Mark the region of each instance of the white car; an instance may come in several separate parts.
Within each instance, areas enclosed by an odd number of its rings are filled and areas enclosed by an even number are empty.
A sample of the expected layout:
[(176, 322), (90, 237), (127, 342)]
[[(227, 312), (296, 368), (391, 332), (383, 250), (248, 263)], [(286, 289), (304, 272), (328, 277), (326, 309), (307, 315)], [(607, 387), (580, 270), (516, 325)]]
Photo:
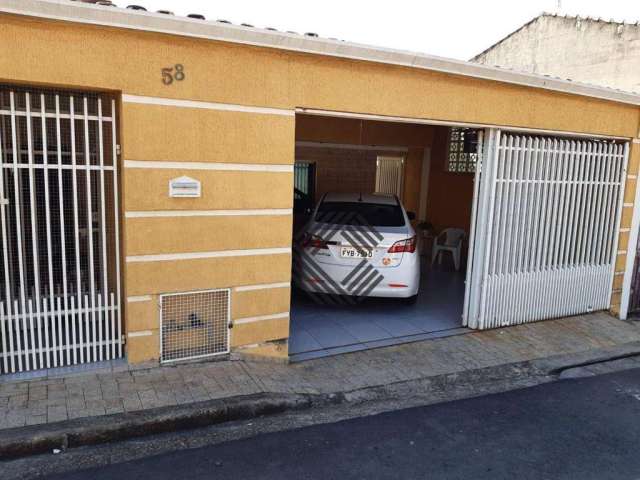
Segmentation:
[(344, 194), (330, 193), (325, 195), (316, 207), (297, 244), (294, 269), (297, 285), (303, 290), (314, 293), (324, 293), (362, 297), (384, 297), (403, 298), (410, 302), (416, 300), (420, 282), (420, 265), (416, 234), (410, 222), (414, 217), (414, 213), (407, 213), (396, 196), (384, 194)]

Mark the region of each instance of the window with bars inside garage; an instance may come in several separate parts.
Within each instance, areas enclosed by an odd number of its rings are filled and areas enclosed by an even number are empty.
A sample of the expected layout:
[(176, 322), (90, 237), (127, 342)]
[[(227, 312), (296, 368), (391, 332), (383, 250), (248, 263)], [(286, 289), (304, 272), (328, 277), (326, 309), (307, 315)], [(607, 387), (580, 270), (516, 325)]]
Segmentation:
[(478, 130), (467, 128), (449, 128), (448, 152), (445, 167), (445, 171), (453, 173), (474, 173), (478, 158)]

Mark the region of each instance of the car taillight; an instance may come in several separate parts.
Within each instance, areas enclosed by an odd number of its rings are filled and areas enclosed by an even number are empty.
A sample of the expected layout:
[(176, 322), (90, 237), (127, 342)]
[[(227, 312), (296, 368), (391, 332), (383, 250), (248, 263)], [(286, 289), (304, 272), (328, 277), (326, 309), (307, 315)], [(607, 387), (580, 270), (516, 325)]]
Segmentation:
[(405, 252), (410, 253), (414, 253), (416, 250), (417, 237), (415, 236), (410, 238), (396, 242), (388, 249), (388, 253), (400, 253)]
[(311, 234), (306, 234), (301, 245), (305, 248), (328, 249), (328, 245), (326, 241), (321, 238)]

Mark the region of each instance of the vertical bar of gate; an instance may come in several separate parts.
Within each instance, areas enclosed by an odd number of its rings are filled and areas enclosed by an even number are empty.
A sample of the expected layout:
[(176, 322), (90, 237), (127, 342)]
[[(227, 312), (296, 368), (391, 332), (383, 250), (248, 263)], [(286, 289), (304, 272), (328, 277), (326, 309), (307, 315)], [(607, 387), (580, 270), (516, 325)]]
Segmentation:
[(530, 136), (523, 137), (522, 153), (519, 156), (516, 173), (516, 180), (518, 188), (516, 202), (516, 212), (515, 239), (513, 261), (513, 266), (514, 278), (512, 284), (511, 311), (512, 319), (504, 319), (505, 323), (512, 324), (512, 322), (521, 323), (526, 318), (527, 312), (522, 310), (522, 299), (521, 297), (526, 279), (526, 276), (522, 275), (522, 263), (525, 238), (527, 189), (528, 185), (526, 173), (527, 165), (530, 159), (532, 144), (532, 140)]
[[(9, 275), (9, 267), (6, 220), (8, 199), (5, 198), (5, 191), (4, 170), (5, 166), (3, 145), (2, 143), (4, 135), (0, 137), (0, 225), (2, 238), (3, 254), (3, 265), (5, 284), (5, 302), (8, 310), (6, 318), (9, 330), (9, 350), (7, 350), (7, 337), (5, 329), (5, 320), (2, 321), (2, 328), (0, 332), (2, 336), (2, 347), (4, 352), (3, 361), (4, 372), (8, 372), (8, 362), (11, 367), (11, 372), (15, 372), (15, 365), (13, 351), (13, 336), (11, 326), (11, 291)], [(2, 313), (4, 316), (4, 309)], [(7, 354), (11, 352), (10, 356)]]
[(538, 164), (540, 149), (540, 137), (533, 137), (531, 144), (531, 154), (529, 162), (529, 168), (526, 181), (530, 184), (527, 192), (529, 217), (527, 224), (526, 235), (527, 237), (524, 248), (523, 269), (526, 273), (528, 280), (528, 286), (525, 292), (524, 297), (523, 308), (525, 312), (531, 312), (535, 296), (535, 289), (537, 278), (537, 274), (532, 267), (532, 263), (533, 254), (532, 249), (535, 245), (536, 234), (534, 233), (538, 227), (538, 211), (540, 186), (538, 182)]
[[(70, 308), (69, 304), (66, 249), (66, 231), (64, 207), (64, 189), (63, 176), (64, 172), (62, 158), (61, 130), (60, 101), (59, 95), (56, 94), (55, 99), (56, 140), (57, 146), (58, 188), (59, 219), (60, 227), (60, 242), (61, 252), (64, 308), (67, 316)], [(76, 325), (75, 316), (71, 317), (72, 332), (71, 343), (73, 347), (72, 352), (72, 360), (73, 364), (77, 364), (77, 348)], [(73, 135), (72, 142), (72, 161), (75, 162), (75, 138)]]
[(593, 230), (591, 234), (592, 241), (590, 247), (588, 257), (588, 263), (592, 266), (598, 266), (597, 260), (600, 249), (600, 242), (602, 230), (603, 195), (602, 187), (604, 183), (604, 179), (606, 174), (606, 166), (609, 160), (609, 144), (600, 144), (598, 159), (594, 181), (594, 209), (593, 216), (594, 220)]
[[(572, 203), (574, 196), (575, 184), (574, 179), (576, 168), (576, 156), (577, 148), (575, 140), (568, 140), (566, 148), (567, 150), (567, 167), (564, 179), (565, 184), (563, 213), (562, 220), (562, 228), (560, 234), (561, 249), (560, 249), (558, 261), (562, 267), (563, 275), (563, 283), (564, 289), (570, 287), (572, 283), (571, 279), (574, 271), (569, 261), (570, 250), (571, 246), (571, 221), (573, 214), (572, 207)], [(570, 309), (570, 302), (565, 298), (560, 309), (560, 315), (567, 315)]]
[(55, 319), (58, 336), (58, 345), (60, 360), (60, 364), (63, 365), (65, 364), (64, 358), (65, 348), (63, 336), (64, 332), (62, 326), (62, 304), (59, 296), (55, 298), (55, 303), (54, 307), (55, 311)]
[(558, 305), (556, 295), (558, 291), (557, 276), (557, 271), (554, 261), (554, 257), (557, 247), (556, 239), (557, 239), (556, 233), (558, 229), (558, 212), (559, 190), (558, 178), (560, 174), (562, 151), (562, 141), (554, 137), (552, 144), (552, 148), (550, 164), (550, 175), (548, 179), (549, 196), (550, 210), (547, 222), (548, 222), (547, 234), (545, 238), (545, 245), (546, 251), (544, 256), (546, 283), (549, 287), (543, 290), (543, 302), (545, 306), (544, 315), (545, 318), (556, 316), (556, 310)]
[[(79, 349), (82, 353), (82, 344), (81, 340), (77, 340), (76, 344), (75, 326), (76, 322), (81, 323), (82, 319), (80, 312), (80, 305), (76, 308), (74, 296), (70, 296), (69, 301), (69, 308), (68, 313), (71, 317), (73, 328), (73, 339), (74, 337), (73, 346), (73, 352), (74, 364), (78, 363), (77, 362), (77, 352)], [(67, 304), (65, 302), (65, 309)]]
[(21, 311), (20, 315), (22, 327), (23, 339), (23, 347), (22, 352), (24, 355), (24, 360), (25, 370), (29, 371), (31, 369), (30, 365), (29, 350), (29, 335), (30, 331), (28, 327), (28, 320), (29, 318), (26, 307), (27, 303), (25, 300), (25, 308)]
[(592, 141), (591, 142), (589, 161), (586, 171), (582, 223), (582, 231), (580, 253), (580, 268), (583, 274), (587, 273), (582, 291), (578, 292), (577, 301), (584, 303), (588, 298), (584, 293), (589, 291), (591, 286), (590, 284), (591, 276), (587, 272), (589, 272), (588, 255), (591, 239), (592, 226), (593, 194), (593, 182), (595, 174), (594, 169), (597, 162), (599, 145)]
[[(501, 130), (490, 130), (490, 146), (486, 160), (488, 165), (486, 180), (486, 189), (482, 205), (485, 206), (488, 204), (487, 221), (484, 226), (484, 230), (480, 246), (486, 253), (487, 247), (487, 242), (492, 241), (492, 235), (495, 197), (496, 181), (495, 181), (497, 165), (497, 149), (500, 142)], [(484, 314), (487, 292), (486, 284), (489, 273), (489, 260), (484, 252), (481, 265), (482, 267), (479, 277), (476, 281), (478, 285), (483, 286), (480, 295), (479, 310), (477, 315), (474, 315), (475, 326), (479, 328), (485, 328), (486, 324), (486, 320)]]
[[(18, 177), (19, 173), (18, 160), (17, 133), (15, 100), (15, 94), (11, 90), (10, 95), (11, 127), (13, 154), (13, 167), (14, 193), (16, 224), (16, 240), (17, 244), (19, 272), (21, 309), (18, 308), (18, 303), (14, 301), (14, 315), (16, 319), (17, 333), (17, 339), (20, 343), (20, 328), (18, 323), (21, 318), (23, 322), (25, 317), (19, 316), (19, 312), (25, 312), (26, 308), (25, 293), (26, 292), (25, 281), (23, 251), (23, 241), (20, 210), (21, 206), (20, 201), (20, 187)], [(18, 367), (19, 371), (23, 370), (22, 350), (18, 344)], [(28, 358), (25, 358), (25, 363), (28, 370)]]
[[(88, 261), (89, 267), (89, 279), (90, 289), (92, 334), (93, 340), (93, 359), (95, 362), (98, 358), (98, 338), (96, 335), (96, 313), (95, 309), (96, 305), (95, 277), (94, 266), (93, 220), (93, 212), (91, 186), (92, 182), (91, 175), (91, 158), (89, 138), (88, 99), (83, 96), (84, 128), (85, 165), (86, 171), (86, 177), (87, 223), (89, 257)], [(102, 360), (102, 351), (100, 348), (100, 360)], [(98, 332), (101, 340), (101, 332)]]
[[(74, 98), (71, 94), (70, 99), (70, 122), (71, 144), (72, 178), (73, 192), (73, 210), (75, 250), (76, 291), (77, 299), (77, 303), (80, 309), (82, 302), (82, 281), (80, 265), (79, 219), (78, 198), (77, 167), (77, 158), (75, 131), (75, 109)], [(82, 343), (87, 340), (89, 329), (86, 324), (86, 334), (83, 316), (78, 314), (79, 324), (79, 336)], [(84, 363), (84, 350), (80, 348), (80, 362)], [(89, 360), (89, 356), (87, 351), (87, 360)]]
[[(542, 137), (540, 149), (538, 153), (539, 157), (539, 166), (537, 174), (539, 186), (539, 215), (537, 219), (537, 228), (532, 257), (532, 267), (535, 273), (537, 286), (544, 284), (544, 266), (542, 262), (543, 248), (543, 243), (546, 227), (546, 216), (548, 208), (547, 199), (547, 187), (548, 171), (550, 160), (549, 156), (550, 142), (548, 138)], [(531, 314), (535, 317), (539, 317), (543, 305), (541, 301), (541, 296), (537, 294), (539, 291), (539, 286), (536, 291)]]
[(111, 127), (112, 135), (113, 181), (114, 207), (115, 241), (114, 241), (116, 253), (115, 256), (116, 269), (117, 319), (116, 317), (118, 332), (117, 342), (118, 346), (118, 357), (122, 357), (122, 328), (121, 305), (121, 289), (120, 266), (120, 247), (119, 224), (120, 219), (119, 210), (118, 179), (118, 167), (117, 142), (116, 129), (117, 125), (116, 120), (116, 101), (112, 100), (111, 114), (112, 128)]
[[(56, 322), (54, 296), (53, 296), (43, 298), (43, 310), (45, 314), (46, 325), (51, 324), (51, 346), (50, 355), (53, 359), (53, 367), (58, 367), (58, 331)], [(48, 333), (46, 338), (49, 338)]]
[[(86, 338), (85, 343), (86, 349), (87, 361), (90, 361), (92, 352), (92, 345), (95, 341), (95, 334), (92, 338), (90, 335), (91, 330), (90, 328), (91, 312), (89, 300), (87, 293), (86, 295), (85, 293), (82, 310), (85, 321), (86, 331)], [(93, 357), (94, 362), (96, 357)]]
[[(623, 184), (626, 180), (626, 176), (620, 179), (615, 176), (615, 166), (619, 160), (623, 165), (623, 172), (626, 172), (627, 167), (625, 159), (624, 147), (619, 144), (612, 144), (610, 147), (610, 157), (608, 162), (605, 176), (606, 194), (603, 201), (604, 216), (603, 223), (603, 235), (599, 260), (599, 265), (606, 266), (609, 261), (610, 252), (608, 251), (610, 239), (612, 235), (618, 236), (620, 231), (613, 231), (615, 222), (615, 211), (616, 207), (615, 186), (619, 179)], [(630, 274), (633, 268), (636, 252), (634, 251), (631, 261)], [(615, 262), (612, 267), (615, 275)], [(632, 231), (629, 241), (631, 241)]]
[[(3, 368), (2, 373), (8, 373), (8, 358), (13, 356), (13, 349), (7, 350), (6, 332), (8, 329), (10, 333), (11, 331), (10, 324), (5, 327), (5, 321), (10, 319), (5, 315), (4, 302), (0, 302), (0, 321), (2, 338)], [(0, 164), (0, 170), (2, 167)]]
[[(26, 119), (27, 147), (28, 161), (30, 215), (32, 250), (34, 273), (34, 280), (35, 294), (36, 298), (40, 298), (40, 276), (37, 219), (37, 208), (35, 198), (35, 178), (34, 165), (33, 142), (33, 130), (31, 110), (31, 98), (30, 93), (25, 92), (26, 105), (25, 109)], [(32, 365), (35, 370), (37, 364), (36, 355), (34, 326), (32, 313), (29, 311), (29, 321), (30, 335), (32, 354)], [(28, 304), (30, 309), (32, 303), (30, 298)], [(40, 335), (40, 328), (37, 333)]]
[(468, 318), (470, 294), (470, 289), (473, 267), (474, 245), (476, 226), (477, 204), (479, 191), (481, 172), (483, 165), (483, 147), (484, 131), (478, 131), (477, 155), (477, 159), (474, 177), (474, 182), (472, 206), (468, 250), (467, 267), (465, 279), (465, 291), (463, 307), (463, 326), (468, 326)]
[(607, 250), (607, 243), (613, 223), (611, 217), (615, 216), (610, 212), (613, 199), (612, 193), (615, 181), (615, 173), (614, 168), (619, 156), (619, 152), (622, 148), (615, 144), (609, 145), (609, 154), (608, 159), (603, 177), (603, 182), (605, 186), (602, 202), (602, 212), (603, 216), (602, 223), (602, 236), (599, 254), (597, 261), (599, 265), (604, 265), (608, 262), (609, 254)]
[(497, 313), (500, 315), (500, 322), (490, 326), (501, 326), (505, 313), (511, 314), (511, 306), (514, 271), (513, 273), (513, 242), (515, 240), (514, 227), (514, 222), (518, 183), (517, 179), (518, 171), (519, 157), (524, 149), (524, 138), (516, 135), (513, 147), (513, 151), (507, 163), (506, 176), (507, 187), (506, 203), (508, 210), (506, 217), (504, 249), (501, 251), (504, 258), (503, 269), (506, 278), (503, 284), (505, 287), (501, 296), (502, 300), (502, 304)]
[[(100, 188), (101, 210), (101, 228), (100, 228), (102, 248), (102, 267), (103, 278), (102, 291), (103, 299), (102, 306), (105, 313), (100, 315), (104, 320), (101, 325), (101, 332), (104, 328), (105, 339), (109, 339), (113, 334), (112, 330), (110, 335), (109, 322), (109, 317), (107, 309), (109, 305), (107, 292), (108, 288), (107, 269), (108, 265), (107, 260), (107, 245), (106, 222), (105, 182), (104, 164), (103, 125), (102, 98), (98, 98), (98, 139), (99, 151), (100, 173)], [(112, 358), (109, 344), (105, 342), (105, 346), (101, 347), (101, 360), (103, 349), (108, 360)]]
[(589, 258), (592, 244), (594, 227), (595, 195), (595, 188), (597, 168), (601, 155), (602, 143), (594, 143), (593, 148), (593, 153), (589, 167), (589, 171), (587, 179), (587, 188), (586, 203), (587, 209), (585, 213), (585, 217), (586, 225), (583, 233), (584, 239), (582, 247), (583, 266), (589, 267)]
[(523, 236), (521, 246), (519, 270), (521, 273), (522, 279), (520, 283), (520, 290), (518, 304), (524, 320), (530, 311), (525, 307), (531, 294), (531, 273), (528, 267), (528, 258), (531, 236), (531, 224), (533, 216), (532, 210), (533, 200), (534, 184), (532, 180), (532, 166), (535, 158), (537, 141), (534, 137), (529, 137), (527, 156), (525, 162), (523, 179), (525, 187), (524, 192)]
[[(495, 198), (493, 219), (494, 225), (492, 228), (491, 245), (486, 247), (490, 254), (488, 261), (490, 262), (488, 273), (492, 280), (493, 288), (501, 288), (504, 283), (504, 271), (502, 263), (503, 259), (502, 254), (504, 250), (504, 228), (507, 210), (506, 195), (509, 186), (507, 178), (508, 174), (508, 168), (511, 164), (510, 160), (513, 153), (513, 143), (514, 137), (511, 135), (505, 135), (501, 137), (497, 147), (495, 177), (490, 180), (496, 183), (494, 194)], [(499, 310), (498, 303), (505, 297), (493, 294), (491, 303), (487, 306), (486, 317), (493, 319)]]
[(44, 344), (46, 363), (46, 367), (50, 368), (51, 363), (50, 358), (51, 357), (50, 352), (49, 327), (49, 319), (48, 312), (46, 306), (46, 297), (44, 297), (38, 300), (42, 302), (42, 315), (44, 323), (45, 344)]
[(578, 192), (580, 173), (583, 163), (584, 143), (579, 141), (574, 143), (575, 145), (575, 152), (573, 162), (573, 167), (571, 177), (571, 185), (572, 189), (570, 201), (570, 213), (568, 221), (567, 242), (566, 261), (570, 266), (575, 267), (574, 261), (576, 242), (575, 226), (577, 213)]
[(579, 224), (580, 232), (578, 237), (577, 258), (576, 264), (581, 267), (583, 263), (584, 244), (586, 232), (587, 209), (588, 193), (588, 181), (594, 150), (593, 142), (587, 142), (587, 153), (584, 159), (584, 170), (580, 180), (582, 185), (579, 203), (579, 210), (581, 213), (579, 219)]
[(108, 307), (109, 318), (111, 325), (111, 338), (109, 339), (109, 343), (108, 347), (111, 351), (111, 358), (115, 358), (115, 344), (116, 340), (115, 325), (115, 318), (116, 314), (115, 307), (115, 299), (114, 294), (112, 291), (110, 294), (109, 309)]
[(580, 197), (582, 186), (582, 180), (585, 162), (585, 158), (587, 153), (587, 143), (583, 141), (578, 142), (578, 154), (576, 170), (573, 181), (575, 185), (574, 190), (575, 189), (572, 208), (571, 237), (571, 241), (570, 262), (573, 267), (577, 269), (577, 255), (578, 247), (579, 225), (580, 201)]
[(560, 140), (560, 152), (558, 156), (560, 162), (558, 166), (558, 173), (556, 177), (558, 184), (558, 205), (557, 224), (556, 229), (555, 246), (553, 250), (553, 258), (552, 263), (558, 271), (561, 267), (563, 246), (563, 237), (562, 232), (565, 225), (565, 211), (567, 200), (567, 173), (569, 166), (569, 160), (568, 156), (569, 148), (569, 141), (565, 140)]
[(501, 198), (496, 195), (495, 216), (500, 210), (500, 215), (497, 227), (494, 227), (492, 241), (501, 243), (496, 252), (497, 273), (494, 277), (495, 285), (491, 292), (493, 299), (493, 309), (489, 318), (493, 319), (489, 327), (498, 326), (502, 321), (501, 316), (507, 309), (508, 297), (507, 290), (509, 283), (509, 260), (508, 253), (510, 237), (510, 219), (512, 214), (513, 178), (513, 170), (519, 149), (520, 137), (510, 134), (505, 134), (504, 139), (501, 143), (505, 150), (505, 155), (497, 157), (502, 163), (501, 172), (503, 176), (497, 176), (496, 181), (503, 184)]
[(23, 371), (23, 366), (22, 357), (23, 353), (21, 333), (21, 328), (20, 324), (22, 319), (19, 313), (20, 311), (18, 304), (18, 299), (15, 299), (13, 303), (14, 303), (14, 313), (16, 336), (16, 349), (15, 351), (18, 358), (18, 370), (19, 372)]
[(491, 231), (490, 245), (486, 247), (489, 254), (487, 260), (489, 262), (488, 275), (486, 279), (487, 302), (483, 312), (486, 327), (492, 327), (494, 320), (501, 310), (499, 305), (505, 297), (501, 294), (504, 283), (503, 252), (504, 244), (503, 240), (505, 220), (507, 213), (507, 196), (509, 187), (508, 172), (511, 164), (510, 160), (514, 150), (514, 139), (512, 135), (505, 134), (501, 136), (496, 148), (495, 163), (495, 174), (491, 181), (495, 183), (494, 191), (493, 216), (493, 223)]
[(612, 232), (612, 241), (613, 245), (611, 261), (608, 304), (611, 305), (611, 302), (613, 294), (613, 285), (615, 274), (615, 269), (619, 237), (619, 233), (622, 214), (624, 198), (624, 188), (622, 188), (623, 182), (627, 174), (629, 155), (629, 142), (624, 143), (622, 158), (620, 162), (622, 168), (619, 169), (615, 178), (619, 190), (616, 206), (617, 204), (615, 219), (615, 227)]
[[(573, 180), (576, 162), (575, 160), (576, 154), (576, 142), (572, 140), (566, 142), (568, 152), (566, 155), (565, 168), (563, 174), (563, 181), (564, 185), (563, 192), (563, 209), (561, 219), (562, 225), (560, 233), (560, 248), (558, 254), (558, 264), (562, 267), (564, 274), (563, 284), (568, 284), (568, 278), (572, 272), (568, 260), (570, 241), (568, 228), (571, 216), (571, 203), (573, 196), (574, 185)], [(561, 315), (566, 315), (568, 302), (564, 301), (560, 310)]]
[[(36, 354), (37, 348), (36, 350), (35, 334), (34, 329), (33, 306), (33, 299), (29, 297), (27, 307), (28, 305), (28, 310), (30, 333), (30, 345), (32, 360), (32, 365), (34, 370), (38, 364)], [(26, 353), (28, 356), (28, 349)]]
[[(44, 173), (45, 207), (46, 222), (47, 260), (49, 295), (54, 295), (53, 268), (51, 232), (51, 219), (49, 177), (48, 142), (46, 120), (46, 110), (45, 95), (41, 93), (40, 98), (41, 107), (40, 111), (41, 115), (42, 145)], [(45, 327), (45, 346), (48, 342), (48, 333), (47, 318), (43, 316)], [(40, 305), (41, 299), (39, 296), (36, 300), (37, 315), (40, 320)], [(40, 344), (40, 360), (41, 368), (44, 368), (45, 364), (42, 360), (42, 344)], [(47, 347), (46, 354), (46, 368), (50, 366), (49, 352)]]
[[(612, 236), (620, 234), (618, 232), (614, 232), (616, 201), (615, 195), (617, 182), (619, 181), (617, 175), (617, 165), (623, 162), (624, 155), (623, 146), (616, 145), (614, 149), (614, 154), (609, 166), (608, 172), (609, 190), (606, 205), (607, 220), (606, 230), (607, 234), (603, 246), (603, 256), (602, 263), (609, 261), (610, 252), (609, 250)], [(624, 178), (620, 180), (624, 182)]]
[(599, 258), (602, 247), (603, 229), (604, 218), (603, 213), (605, 207), (603, 203), (604, 197), (603, 185), (606, 172), (606, 167), (609, 161), (609, 153), (611, 144), (607, 143), (601, 143), (600, 150), (594, 183), (595, 192), (594, 199), (594, 224), (590, 249), (589, 252), (588, 261), (593, 279), (590, 296), (593, 300), (593, 308), (598, 309), (602, 308), (604, 300), (602, 293)]

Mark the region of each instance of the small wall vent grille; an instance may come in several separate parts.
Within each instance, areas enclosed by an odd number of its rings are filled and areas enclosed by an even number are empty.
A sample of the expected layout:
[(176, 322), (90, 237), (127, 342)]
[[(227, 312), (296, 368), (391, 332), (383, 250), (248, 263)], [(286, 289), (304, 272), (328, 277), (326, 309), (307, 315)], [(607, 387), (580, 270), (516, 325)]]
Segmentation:
[(161, 295), (160, 300), (161, 344), (161, 359), (163, 363), (201, 358), (228, 353), (229, 349), (230, 289), (184, 293)]

